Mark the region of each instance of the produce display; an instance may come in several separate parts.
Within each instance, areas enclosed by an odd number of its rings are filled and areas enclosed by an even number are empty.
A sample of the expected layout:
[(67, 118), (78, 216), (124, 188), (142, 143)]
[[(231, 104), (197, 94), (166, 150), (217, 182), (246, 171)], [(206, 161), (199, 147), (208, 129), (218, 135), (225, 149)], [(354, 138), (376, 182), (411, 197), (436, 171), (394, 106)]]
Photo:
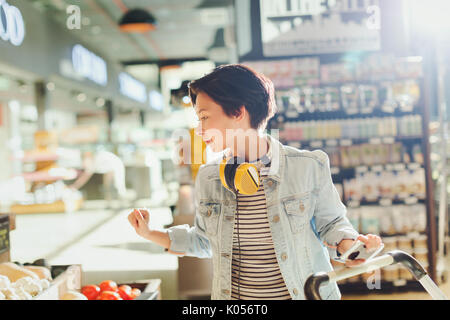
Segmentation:
[(117, 283), (111, 280), (106, 280), (97, 285), (90, 284), (85, 286), (81, 289), (81, 293), (89, 300), (133, 300), (141, 294), (141, 291), (128, 285), (122, 285), (118, 286)]
[(51, 276), (50, 271), (44, 267), (33, 267), (29, 266), (25, 267), (10, 262), (0, 263), (0, 300), (29, 300), (36, 296), (46, 289), (50, 286)]
[[(53, 267), (50, 267), (44, 259), (39, 259), (32, 263), (28, 263), (22, 264), (18, 262), (10, 262), (0, 263), (0, 300), (30, 300), (42, 294), (51, 286), (52, 276), (59, 277), (57, 272), (54, 272)], [(141, 295), (141, 290), (126, 284), (120, 285), (111, 280), (105, 280), (98, 284), (90, 284), (82, 287), (80, 291), (73, 290), (69, 290), (55, 299), (66, 300), (132, 300)]]

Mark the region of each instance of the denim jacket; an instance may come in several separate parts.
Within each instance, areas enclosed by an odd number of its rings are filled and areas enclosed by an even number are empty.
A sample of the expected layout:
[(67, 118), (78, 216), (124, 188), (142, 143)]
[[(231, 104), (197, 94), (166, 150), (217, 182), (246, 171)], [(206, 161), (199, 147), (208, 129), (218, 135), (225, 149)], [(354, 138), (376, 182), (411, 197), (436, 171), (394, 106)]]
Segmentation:
[[(355, 239), (359, 235), (346, 217), (346, 210), (332, 181), (328, 156), (321, 150), (309, 151), (301, 150), (282, 144), (270, 135), (266, 135), (270, 142), (272, 157), (268, 174), (262, 181), (266, 196), (267, 212), (276, 255), (281, 272), (293, 300), (305, 299), (303, 287), (308, 276), (316, 272), (328, 272), (333, 269), (329, 260), (337, 257), (336, 250), (324, 245), (323, 242), (335, 246), (343, 239)], [(195, 201), (196, 213), (194, 226), (184, 225), (175, 226), (167, 229), (171, 241), (170, 250), (188, 256), (203, 258), (212, 258), (213, 264), (212, 299), (217, 300), (231, 299), (231, 277), (232, 243), (235, 213), (237, 204), (236, 195), (221, 184), (219, 173), (219, 161), (201, 165), (195, 181)], [(321, 287), (320, 291), (322, 299), (340, 299), (341, 295), (336, 284), (332, 283)]]

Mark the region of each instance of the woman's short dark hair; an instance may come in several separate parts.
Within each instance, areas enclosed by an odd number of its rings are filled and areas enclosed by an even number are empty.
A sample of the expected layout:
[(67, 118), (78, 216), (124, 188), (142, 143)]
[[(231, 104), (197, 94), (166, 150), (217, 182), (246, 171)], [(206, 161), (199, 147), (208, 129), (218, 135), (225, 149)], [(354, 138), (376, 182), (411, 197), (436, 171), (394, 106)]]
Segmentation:
[(197, 94), (201, 92), (205, 93), (221, 106), (227, 116), (235, 116), (239, 115), (240, 107), (244, 105), (250, 117), (250, 124), (253, 129), (265, 128), (269, 119), (276, 113), (276, 105), (274, 95), (274, 87), (271, 80), (262, 74), (255, 71), (249, 67), (241, 64), (230, 64), (217, 67), (210, 73), (200, 78), (189, 83), (189, 92), (192, 103), (195, 106)]

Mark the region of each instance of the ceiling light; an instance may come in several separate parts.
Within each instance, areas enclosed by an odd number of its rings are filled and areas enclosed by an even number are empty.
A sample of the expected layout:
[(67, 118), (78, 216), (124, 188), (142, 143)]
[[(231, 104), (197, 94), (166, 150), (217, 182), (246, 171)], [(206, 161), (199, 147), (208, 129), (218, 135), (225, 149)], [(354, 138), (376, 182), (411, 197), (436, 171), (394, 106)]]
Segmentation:
[(147, 11), (142, 9), (133, 9), (126, 12), (122, 17), (119, 23), (120, 30), (124, 32), (132, 32), (141, 33), (151, 31), (156, 29), (156, 20), (154, 16)]
[(55, 89), (55, 84), (53, 82), (49, 82), (46, 87), (47, 87), (47, 90), (52, 91)]
[(191, 100), (189, 96), (185, 96), (182, 98), (182, 102), (187, 105), (188, 104), (192, 101)]
[(96, 106), (100, 108), (104, 106), (105, 104), (105, 99), (101, 98), (97, 98), (95, 104), (96, 102)]
[(87, 97), (86, 98), (86, 94), (82, 93), (79, 93), (76, 98), (78, 98), (76, 99), (80, 102), (84, 102), (85, 101)]

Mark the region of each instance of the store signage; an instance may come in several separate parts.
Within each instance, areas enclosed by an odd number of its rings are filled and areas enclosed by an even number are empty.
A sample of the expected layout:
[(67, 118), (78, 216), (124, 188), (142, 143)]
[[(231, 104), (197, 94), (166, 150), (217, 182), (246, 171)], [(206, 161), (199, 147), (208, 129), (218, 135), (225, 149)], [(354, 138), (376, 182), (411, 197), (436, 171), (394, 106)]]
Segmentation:
[(103, 59), (99, 57), (82, 46), (78, 44), (73, 47), (72, 52), (72, 62), (74, 70), (77, 74), (94, 82), (100, 85), (105, 86), (107, 85), (107, 68), (106, 63)]
[(119, 80), (120, 92), (124, 95), (132, 99), (143, 103), (147, 102), (147, 91), (145, 85), (141, 82), (135, 79), (126, 73), (123, 72), (119, 74)]
[(287, 56), (303, 54), (307, 55), (314, 54), (336, 53), (348, 51), (368, 51), (379, 50), (381, 45), (380, 24), (380, 11), (379, 0), (293, 0), (289, 1), (269, 0), (261, 0), (261, 25), (264, 56)]
[(149, 99), (150, 107), (155, 110), (160, 111), (162, 111), (164, 107), (164, 99), (161, 93), (155, 90), (153, 90), (149, 92)]
[(10, 5), (4, 0), (0, 0), (0, 38), (5, 41), (8, 41), (15, 46), (20, 46), (24, 40), (25, 34), (25, 26), (24, 21), (22, 15), (20, 11), (17, 7)]

